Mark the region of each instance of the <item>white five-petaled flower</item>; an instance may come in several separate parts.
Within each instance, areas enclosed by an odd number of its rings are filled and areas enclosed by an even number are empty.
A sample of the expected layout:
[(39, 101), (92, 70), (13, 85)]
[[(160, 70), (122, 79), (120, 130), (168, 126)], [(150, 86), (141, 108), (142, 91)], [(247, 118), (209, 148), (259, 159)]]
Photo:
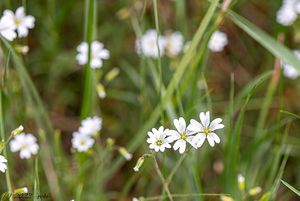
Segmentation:
[(29, 134), (21, 133), (17, 135), (16, 135), (12, 141), (10, 143), (10, 148), (12, 152), (16, 152), (20, 151), (20, 158), (23, 159), (28, 159), (32, 156), (30, 155), (36, 155), (39, 149), (39, 146), (38, 146), (36, 137), (32, 134), (28, 133)]
[(162, 126), (157, 130), (156, 128), (152, 128), (152, 132), (149, 131), (148, 133), (148, 137), (147, 141), (150, 145), (149, 144), (149, 148), (155, 150), (153, 151), (160, 152), (158, 151), (164, 152), (166, 148), (171, 148), (170, 142), (167, 139), (167, 135), (168, 129), (164, 130), (164, 127)]
[[(103, 61), (101, 60), (107, 59), (109, 58), (109, 54), (110, 55), (108, 50), (104, 48), (104, 46), (101, 42), (97, 41), (93, 41), (91, 44), (91, 57), (90, 64), (91, 68), (95, 69), (96, 68), (101, 68), (103, 64)], [(77, 48), (78, 53), (76, 57), (76, 59), (80, 65), (84, 65), (87, 64), (88, 60), (88, 43), (86, 42), (82, 42)]]
[(17, 36), (16, 32), (15, 34), (15, 29), (16, 27), (13, 19), (9, 16), (7, 12), (4, 12), (4, 15), (1, 17), (0, 22), (0, 34), (5, 38), (10, 41), (14, 40)]
[(221, 52), (228, 43), (228, 39), (226, 33), (218, 31), (215, 31), (211, 36), (211, 37), (208, 44), (209, 49), (214, 52)]
[(85, 152), (89, 150), (93, 145), (95, 141), (92, 137), (83, 134), (78, 132), (74, 132), (73, 134), (72, 143), (72, 147), (78, 151), (79, 152)]
[(175, 57), (176, 56), (183, 50), (184, 42), (184, 38), (182, 34), (178, 31), (166, 36), (165, 39), (166, 42), (165, 43), (166, 54), (171, 57)]
[(165, 38), (166, 37), (160, 36), (159, 36), (155, 29), (149, 29), (142, 37), (138, 38), (135, 42), (136, 48), (138, 54), (142, 54), (146, 56), (146, 57), (157, 58), (160, 56), (158, 55), (162, 56), (164, 55), (165, 43), (166, 43)]
[(294, 23), (296, 20), (298, 16), (299, 13), (300, 15), (300, 0), (283, 0), (282, 5), (278, 11), (277, 10), (276, 21), (279, 23), (285, 26), (288, 26)]
[(35, 19), (33, 16), (29, 15), (26, 16), (25, 12), (23, 7), (19, 7), (14, 14), (11, 10), (6, 10), (4, 11), (4, 15), (8, 16), (9, 18), (13, 20), (16, 29), (19, 37), (26, 37), (28, 34), (28, 29), (32, 29), (34, 26)]
[[(287, 63), (283, 62), (282, 63), (283, 72), (284, 76), (285, 76), (291, 79), (297, 79), (300, 75), (300, 74), (297, 69), (293, 66)], [(300, 60), (300, 51), (298, 50), (294, 50), (293, 52), (296, 57)]]
[(95, 116), (93, 117), (89, 117), (83, 120), (82, 119), (81, 126), (79, 129), (79, 132), (82, 134), (89, 135), (91, 136), (96, 134), (101, 130), (102, 126), (102, 118), (98, 117), (99, 116)]
[(177, 131), (175, 130), (167, 130), (167, 132), (166, 132), (169, 137), (166, 139), (170, 142), (172, 142), (176, 141), (173, 146), (174, 150), (178, 150), (179, 148), (179, 153), (183, 154), (186, 149), (186, 142), (190, 143), (194, 148), (197, 148), (195, 144), (192, 143), (194, 136), (191, 135), (194, 134), (194, 133), (186, 129), (186, 123), (184, 119), (185, 118), (180, 117), (179, 119), (175, 119), (173, 122), (175, 127), (176, 127)]
[(6, 171), (7, 167), (6, 162), (7, 164), (7, 160), (4, 156), (0, 155), (0, 171), (4, 173)]
[(216, 144), (214, 143), (220, 143), (220, 139), (217, 134), (214, 133), (215, 130), (224, 128), (224, 124), (221, 124), (222, 120), (221, 118), (217, 118), (210, 122), (210, 113), (208, 112), (204, 113), (204, 112), (199, 113), (200, 123), (197, 121), (193, 119), (191, 120), (189, 125), (187, 128), (188, 131), (197, 135), (193, 138), (193, 142), (197, 147), (201, 147), (206, 139), (207, 139), (211, 147), (212, 147)]

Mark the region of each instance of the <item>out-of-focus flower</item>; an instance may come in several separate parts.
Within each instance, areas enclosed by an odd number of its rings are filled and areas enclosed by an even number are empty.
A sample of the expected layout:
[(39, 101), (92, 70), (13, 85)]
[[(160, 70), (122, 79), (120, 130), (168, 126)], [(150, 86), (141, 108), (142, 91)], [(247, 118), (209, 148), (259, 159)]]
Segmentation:
[(78, 151), (79, 152), (85, 152), (89, 150), (93, 145), (95, 141), (92, 137), (89, 136), (78, 132), (74, 132), (73, 134), (72, 143), (72, 147)]
[(19, 188), (14, 190), (14, 193), (17, 194), (21, 194), (28, 193), (28, 188), (26, 187), (22, 187), (24, 188)]
[(153, 151), (160, 152), (158, 151), (164, 152), (166, 148), (171, 148), (170, 142), (168, 141), (167, 136), (167, 128), (165, 131), (163, 126), (162, 126), (157, 130), (156, 128), (152, 128), (152, 132), (149, 131), (148, 133), (148, 137), (147, 141), (150, 145), (149, 144), (149, 148), (155, 150)]
[(1, 17), (0, 22), (0, 33), (3, 37), (9, 41), (10, 41), (14, 40), (17, 36), (17, 34), (15, 32), (16, 27), (14, 21), (9, 15), (7, 12), (4, 12), (4, 15)]
[(237, 177), (239, 189), (243, 191), (245, 188), (245, 177), (243, 175), (239, 174), (238, 173), (238, 177)]
[[(91, 44), (91, 57), (90, 64), (91, 68), (95, 69), (96, 68), (101, 68), (103, 64), (103, 62), (102, 60), (110, 58), (109, 57), (109, 52), (108, 50), (104, 48), (104, 46), (101, 42), (97, 41), (93, 41)], [(86, 42), (82, 42), (77, 48), (78, 53), (76, 57), (76, 59), (80, 65), (84, 65), (87, 64), (88, 60), (88, 43)]]
[(104, 86), (100, 83), (98, 83), (97, 86), (97, 91), (99, 98), (104, 99), (106, 96), (106, 92)]
[(81, 126), (79, 129), (79, 131), (81, 134), (90, 135), (90, 136), (95, 135), (101, 130), (102, 126), (102, 118), (98, 117), (99, 116), (95, 116), (93, 117), (89, 117), (83, 120), (82, 119)]
[(174, 150), (178, 150), (179, 148), (179, 153), (183, 154), (185, 152), (186, 148), (186, 144), (187, 142), (189, 143), (196, 148), (197, 148), (195, 144), (192, 143), (192, 139), (195, 137), (191, 135), (194, 133), (187, 130), (186, 129), (186, 123), (184, 119), (185, 118), (180, 117), (179, 119), (175, 119), (173, 122), (173, 123), (177, 130), (167, 130), (166, 132), (168, 136), (167, 140), (171, 143), (175, 141), (176, 141), (173, 146)]
[[(300, 75), (297, 69), (293, 66), (287, 63), (283, 62), (282, 63), (283, 72), (284, 76), (285, 76), (291, 79), (297, 79)], [(296, 57), (300, 60), (300, 51), (298, 50), (294, 50), (293, 52)]]
[(228, 39), (226, 34), (224, 32), (216, 31), (211, 35), (211, 37), (208, 44), (209, 49), (214, 52), (221, 52), (228, 43)]
[(136, 172), (140, 171), (139, 170), (142, 166), (144, 162), (145, 158), (144, 156), (141, 156), (138, 160), (134, 168), (132, 169)]
[[(160, 56), (163, 56), (164, 54), (165, 47), (166, 41), (164, 37), (163, 36), (159, 36), (155, 29), (149, 29), (144, 35), (137, 39), (135, 43), (137, 52), (138, 54), (142, 54), (146, 56), (146, 57), (157, 58), (158, 58), (160, 52)], [(158, 42), (158, 46), (157, 44)], [(159, 52), (158, 50), (159, 48)]]
[(17, 135), (16, 135), (12, 141), (10, 143), (10, 148), (12, 152), (20, 152), (20, 158), (23, 159), (28, 159), (32, 156), (30, 155), (36, 155), (38, 152), (39, 148), (36, 137), (32, 134), (28, 133), (29, 134), (21, 133)]
[(27, 30), (34, 28), (34, 25), (35, 19), (33, 16), (29, 15), (26, 16), (23, 6), (16, 9), (15, 15), (11, 10), (6, 10), (4, 11), (4, 15), (5, 15), (12, 19), (14, 23), (19, 37), (25, 37), (27, 36), (29, 31)]
[(126, 148), (123, 147), (119, 147), (118, 152), (119, 150), (119, 152), (126, 160), (130, 161), (132, 158), (132, 154), (128, 152)]
[(283, 0), (282, 5), (277, 12), (276, 18), (277, 22), (285, 26), (288, 26), (293, 24), (296, 20), (300, 11), (300, 0)]
[(234, 199), (228, 196), (223, 195), (221, 196), (220, 197), (221, 201), (234, 201)]
[(4, 156), (0, 155), (0, 171), (4, 173), (6, 171), (7, 167), (6, 162), (7, 164), (7, 160)]
[(171, 57), (175, 57), (183, 50), (184, 42), (184, 38), (182, 34), (178, 31), (175, 32), (166, 36), (165, 37), (165, 46), (166, 54)]
[(193, 138), (193, 142), (197, 147), (201, 147), (205, 140), (206, 138), (212, 148), (216, 143), (220, 143), (220, 139), (216, 133), (214, 133), (215, 130), (224, 128), (224, 124), (221, 124), (222, 120), (221, 118), (217, 118), (210, 122), (210, 113), (208, 112), (204, 113), (204, 112), (199, 113), (200, 123), (194, 119), (190, 120), (190, 124), (187, 128), (188, 131), (192, 133), (197, 133), (195, 137)]

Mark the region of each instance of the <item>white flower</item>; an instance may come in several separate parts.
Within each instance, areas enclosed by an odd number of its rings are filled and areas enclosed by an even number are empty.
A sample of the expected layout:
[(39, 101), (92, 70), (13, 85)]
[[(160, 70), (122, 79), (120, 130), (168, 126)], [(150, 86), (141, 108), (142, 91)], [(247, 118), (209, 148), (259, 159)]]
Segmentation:
[(94, 135), (101, 130), (102, 126), (102, 118), (95, 116), (93, 117), (89, 117), (83, 120), (82, 119), (81, 126), (79, 129), (79, 131), (81, 134), (90, 135)]
[(30, 155), (36, 155), (39, 149), (39, 147), (37, 143), (37, 140), (35, 136), (31, 134), (19, 133), (21, 134), (16, 135), (12, 141), (10, 143), (10, 148), (12, 152), (16, 152), (20, 151), (20, 157), (21, 159), (25, 158), (28, 159), (32, 156)]
[(91, 148), (95, 142), (93, 138), (89, 136), (78, 132), (74, 132), (73, 135), (72, 142), (72, 146), (75, 150), (76, 148), (78, 152), (85, 152)]
[(296, 21), (297, 17), (297, 13), (298, 15), (300, 12), (300, 0), (283, 0), (282, 5), (278, 11), (277, 12), (276, 18), (277, 22), (285, 26), (288, 26), (292, 24)]
[(4, 12), (4, 15), (1, 17), (0, 22), (0, 34), (5, 38), (10, 41), (11, 41), (17, 37), (16, 32), (15, 34), (15, 29), (16, 27), (13, 19), (9, 16), (7, 12)]
[(192, 142), (194, 136), (191, 135), (195, 133), (193, 133), (188, 130), (186, 130), (186, 124), (185, 120), (181, 117), (179, 119), (175, 119), (173, 122), (175, 127), (176, 127), (177, 131), (175, 130), (167, 130), (167, 132), (166, 132), (169, 137), (167, 139), (170, 143), (176, 141), (173, 146), (174, 150), (178, 150), (179, 148), (179, 153), (183, 154), (186, 148), (186, 142), (190, 143), (190, 144), (196, 148), (198, 148)]
[(228, 44), (228, 40), (227, 36), (224, 32), (216, 31), (211, 35), (211, 37), (208, 44), (209, 49), (214, 52), (218, 52), (222, 51), (227, 44)]
[(131, 200), (134, 201), (139, 201), (139, 199), (135, 197)]
[(148, 133), (148, 137), (147, 141), (150, 145), (149, 144), (149, 148), (154, 150), (157, 152), (162, 151), (160, 152), (164, 152), (166, 148), (171, 148), (170, 142), (167, 139), (167, 134), (166, 134), (168, 130), (164, 130), (163, 126), (162, 126), (157, 130), (156, 128), (152, 128), (152, 132), (149, 131)]
[(157, 38), (158, 37), (158, 43), (160, 55), (163, 56), (164, 54), (165, 43), (165, 38), (162, 36), (158, 36), (157, 32), (155, 31), (157, 30), (150, 29), (141, 37), (136, 40), (136, 49), (138, 54), (143, 54), (147, 57), (158, 58), (159, 54), (158, 55)]
[(165, 39), (166, 42), (165, 43), (166, 52), (170, 57), (174, 57), (178, 55), (183, 49), (184, 43), (184, 39), (183, 35), (179, 32), (178, 31), (166, 36)]
[(4, 156), (0, 155), (0, 171), (4, 173), (6, 171), (7, 167), (8, 166), (4, 163), (7, 163), (7, 160)]
[(13, 20), (19, 37), (26, 37), (28, 34), (28, 29), (32, 29), (34, 26), (35, 19), (33, 16), (29, 15), (26, 16), (23, 6), (16, 9), (15, 15), (11, 10), (6, 10), (4, 11), (4, 15), (6, 15)]
[[(104, 48), (104, 46), (101, 42), (95, 41), (94, 40), (91, 44), (91, 59), (90, 64), (91, 68), (95, 69), (96, 68), (101, 68), (103, 64), (102, 60), (104, 59), (108, 59), (109, 57), (109, 52), (108, 50)], [(78, 53), (76, 57), (76, 59), (80, 65), (84, 65), (87, 64), (88, 60), (88, 43), (86, 42), (82, 42), (77, 48)]]
[(222, 120), (221, 118), (217, 118), (210, 122), (210, 116), (209, 112), (204, 113), (204, 112), (199, 113), (200, 123), (197, 121), (193, 119), (191, 120), (189, 125), (186, 129), (193, 133), (197, 133), (195, 137), (193, 138), (193, 142), (197, 147), (201, 147), (205, 140), (206, 138), (212, 148), (216, 143), (220, 143), (220, 138), (213, 131), (224, 128), (224, 124), (221, 124)]
[[(293, 66), (287, 63), (283, 62), (282, 63), (283, 72), (284, 76), (285, 76), (291, 79), (297, 79), (300, 75), (297, 69)], [(296, 57), (300, 60), (300, 51), (298, 50), (294, 50), (293, 52)]]

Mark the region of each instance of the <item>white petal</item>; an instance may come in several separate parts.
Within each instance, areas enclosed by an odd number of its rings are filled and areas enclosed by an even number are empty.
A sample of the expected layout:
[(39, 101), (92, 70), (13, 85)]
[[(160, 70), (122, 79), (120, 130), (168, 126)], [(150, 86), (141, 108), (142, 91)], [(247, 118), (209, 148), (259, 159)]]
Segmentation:
[(98, 55), (100, 58), (104, 59), (108, 59), (110, 55), (108, 50), (104, 49), (100, 51)]
[(34, 27), (35, 18), (33, 16), (27, 15), (29, 16), (26, 16), (24, 20), (24, 24), (29, 28), (30, 28), (30, 29)]
[(207, 119), (209, 118), (209, 114), (208, 113), (208, 118), (207, 117), (207, 113), (201, 112), (199, 115), (200, 120), (202, 125), (206, 128), (207, 128), (210, 122), (209, 123), (209, 119)]
[(8, 29), (6, 30), (4, 30), (0, 32), (2, 36), (8, 40), (9, 41), (11, 41), (15, 39), (17, 35), (16, 35), (15, 31)]
[(179, 153), (182, 154), (183, 154), (186, 148), (186, 142), (183, 140), (182, 139), (181, 145), (179, 149)]
[(92, 58), (90, 65), (91, 65), (91, 69), (92, 67), (93, 69), (102, 67), (102, 60), (98, 58)]
[(17, 8), (15, 16), (20, 19), (24, 18), (25, 14), (24, 9), (24, 7), (21, 7)]
[(182, 141), (180, 140), (178, 140), (174, 143), (173, 148), (175, 150), (179, 149), (182, 145)]
[(209, 127), (211, 131), (212, 130), (213, 131), (219, 129), (224, 128), (224, 126), (225, 125), (221, 124), (222, 120), (221, 118), (217, 118), (215, 119), (211, 122)]
[(194, 136), (188, 136), (186, 140), (188, 143), (196, 149), (198, 148), (196, 144), (196, 142), (195, 144), (193, 138), (194, 140)]
[(198, 148), (202, 146), (206, 138), (206, 135), (202, 133), (197, 135), (199, 136), (198, 139), (197, 144), (196, 144)]
[(214, 139), (211, 135), (207, 135), (207, 139), (211, 147), (213, 147), (215, 145), (214, 140)]
[(179, 132), (180, 133), (181, 133), (185, 132), (186, 128), (186, 124), (185, 120), (181, 117), (178, 119), (174, 119), (173, 124), (174, 122), (174, 125)]
[(220, 139), (218, 135), (214, 133), (210, 133), (209, 136), (211, 136), (217, 144), (220, 143)]
[(26, 26), (18, 26), (17, 28), (18, 36), (21, 37), (26, 37), (28, 34), (28, 30)]
[(189, 133), (189, 134), (193, 134), (199, 132), (203, 130), (203, 127), (200, 123), (193, 119), (192, 120), (191, 118), (190, 123), (187, 128), (187, 129)]

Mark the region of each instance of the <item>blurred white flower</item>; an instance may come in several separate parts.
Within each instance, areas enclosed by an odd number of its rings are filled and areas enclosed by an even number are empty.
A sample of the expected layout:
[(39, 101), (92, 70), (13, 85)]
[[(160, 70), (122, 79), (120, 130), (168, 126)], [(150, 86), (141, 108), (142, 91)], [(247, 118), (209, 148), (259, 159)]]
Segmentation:
[(123, 147), (119, 147), (118, 152), (119, 150), (119, 152), (126, 160), (130, 161), (132, 158), (132, 154), (128, 152), (126, 148)]
[(167, 136), (166, 134), (168, 130), (164, 130), (164, 127), (162, 126), (157, 130), (156, 128), (152, 128), (152, 132), (149, 131), (148, 133), (148, 137), (147, 141), (150, 145), (149, 144), (149, 148), (155, 150), (153, 151), (160, 152), (158, 151), (164, 152), (166, 148), (171, 148), (170, 142), (167, 140)]
[(10, 18), (14, 21), (15, 27), (17, 31), (19, 37), (26, 37), (28, 34), (28, 30), (34, 28), (34, 25), (35, 19), (33, 16), (29, 15), (26, 16), (23, 6), (16, 9), (15, 15), (12, 10), (6, 10), (4, 11), (4, 15), (8, 16)]
[(242, 174), (238, 174), (237, 181), (238, 179), (238, 185), (240, 189), (240, 190), (244, 190), (245, 188), (245, 178)]
[[(138, 38), (135, 42), (136, 48), (138, 54), (143, 54), (147, 57), (156, 58), (158, 58), (159, 54), (158, 54), (160, 51), (160, 56), (163, 56), (166, 42), (165, 38), (162, 36), (158, 36), (158, 34), (155, 29), (149, 29), (142, 37)], [(158, 53), (157, 40), (157, 36), (158, 37), (158, 41), (159, 51)]]
[[(108, 50), (104, 48), (104, 46), (101, 42), (95, 41), (94, 40), (91, 44), (91, 59), (90, 64), (91, 68), (95, 69), (96, 68), (101, 68), (103, 64), (103, 61), (101, 60), (107, 59), (109, 58), (109, 54), (110, 55)], [(84, 65), (87, 64), (88, 60), (88, 43), (86, 42), (82, 42), (77, 48), (78, 53), (76, 57), (76, 59), (80, 65)]]
[(220, 143), (220, 139), (217, 134), (214, 133), (215, 130), (224, 128), (224, 124), (221, 124), (222, 120), (221, 118), (217, 118), (210, 122), (210, 113), (208, 112), (204, 113), (204, 112), (199, 113), (200, 123), (194, 119), (190, 120), (190, 124), (187, 128), (188, 131), (192, 133), (197, 133), (195, 137), (193, 138), (193, 142), (197, 147), (201, 147), (206, 139), (207, 139), (211, 147), (213, 147), (216, 143)]
[[(297, 69), (293, 66), (287, 63), (283, 62), (282, 61), (283, 74), (288, 78), (293, 79), (297, 79), (300, 75), (300, 74)], [(300, 51), (298, 50), (294, 50), (293, 52), (296, 57), (300, 60)]]
[(7, 167), (6, 162), (7, 164), (7, 160), (4, 156), (0, 155), (0, 171), (4, 173), (6, 171)]
[(283, 0), (282, 5), (277, 12), (276, 19), (277, 22), (285, 26), (288, 26), (292, 24), (296, 21), (297, 17), (300, 12), (300, 0)]
[(226, 33), (218, 31), (215, 31), (211, 36), (211, 37), (208, 44), (209, 49), (214, 52), (219, 52), (223, 50), (224, 48), (228, 43), (228, 39)]
[(182, 34), (178, 31), (166, 36), (165, 37), (165, 44), (166, 54), (171, 57), (175, 57), (183, 50), (184, 42), (184, 38)]
[(173, 122), (175, 127), (176, 127), (177, 131), (175, 130), (167, 130), (166, 133), (169, 137), (166, 139), (171, 143), (175, 141), (176, 141), (173, 146), (174, 150), (178, 150), (179, 148), (179, 153), (183, 154), (185, 152), (186, 148), (186, 142), (190, 143), (194, 148), (198, 148), (192, 143), (192, 139), (195, 137), (191, 135), (194, 134), (188, 130), (186, 130), (186, 123), (184, 119), (185, 118), (180, 117), (179, 119), (175, 119)]
[(1, 17), (0, 22), (0, 34), (9, 41), (10, 41), (14, 40), (17, 36), (17, 34), (15, 32), (16, 27), (13, 19), (9, 16), (7, 12), (4, 12), (4, 15)]
[(79, 129), (79, 132), (82, 134), (92, 136), (96, 134), (101, 130), (102, 126), (102, 118), (98, 117), (99, 116), (95, 116), (93, 117), (89, 117), (83, 120), (82, 119), (81, 126)]
[(132, 201), (139, 201), (139, 199), (135, 197), (133, 197)]
[(89, 150), (93, 145), (95, 141), (92, 137), (89, 136), (78, 132), (74, 132), (73, 134), (72, 143), (72, 147), (78, 151), (79, 152), (85, 152)]
[(21, 133), (17, 135), (16, 135), (12, 141), (10, 143), (10, 148), (12, 152), (16, 152), (20, 151), (20, 158), (23, 159), (28, 159), (32, 156), (30, 155), (36, 155), (39, 149), (39, 146), (38, 146), (36, 137), (32, 134), (28, 133), (29, 134)]

